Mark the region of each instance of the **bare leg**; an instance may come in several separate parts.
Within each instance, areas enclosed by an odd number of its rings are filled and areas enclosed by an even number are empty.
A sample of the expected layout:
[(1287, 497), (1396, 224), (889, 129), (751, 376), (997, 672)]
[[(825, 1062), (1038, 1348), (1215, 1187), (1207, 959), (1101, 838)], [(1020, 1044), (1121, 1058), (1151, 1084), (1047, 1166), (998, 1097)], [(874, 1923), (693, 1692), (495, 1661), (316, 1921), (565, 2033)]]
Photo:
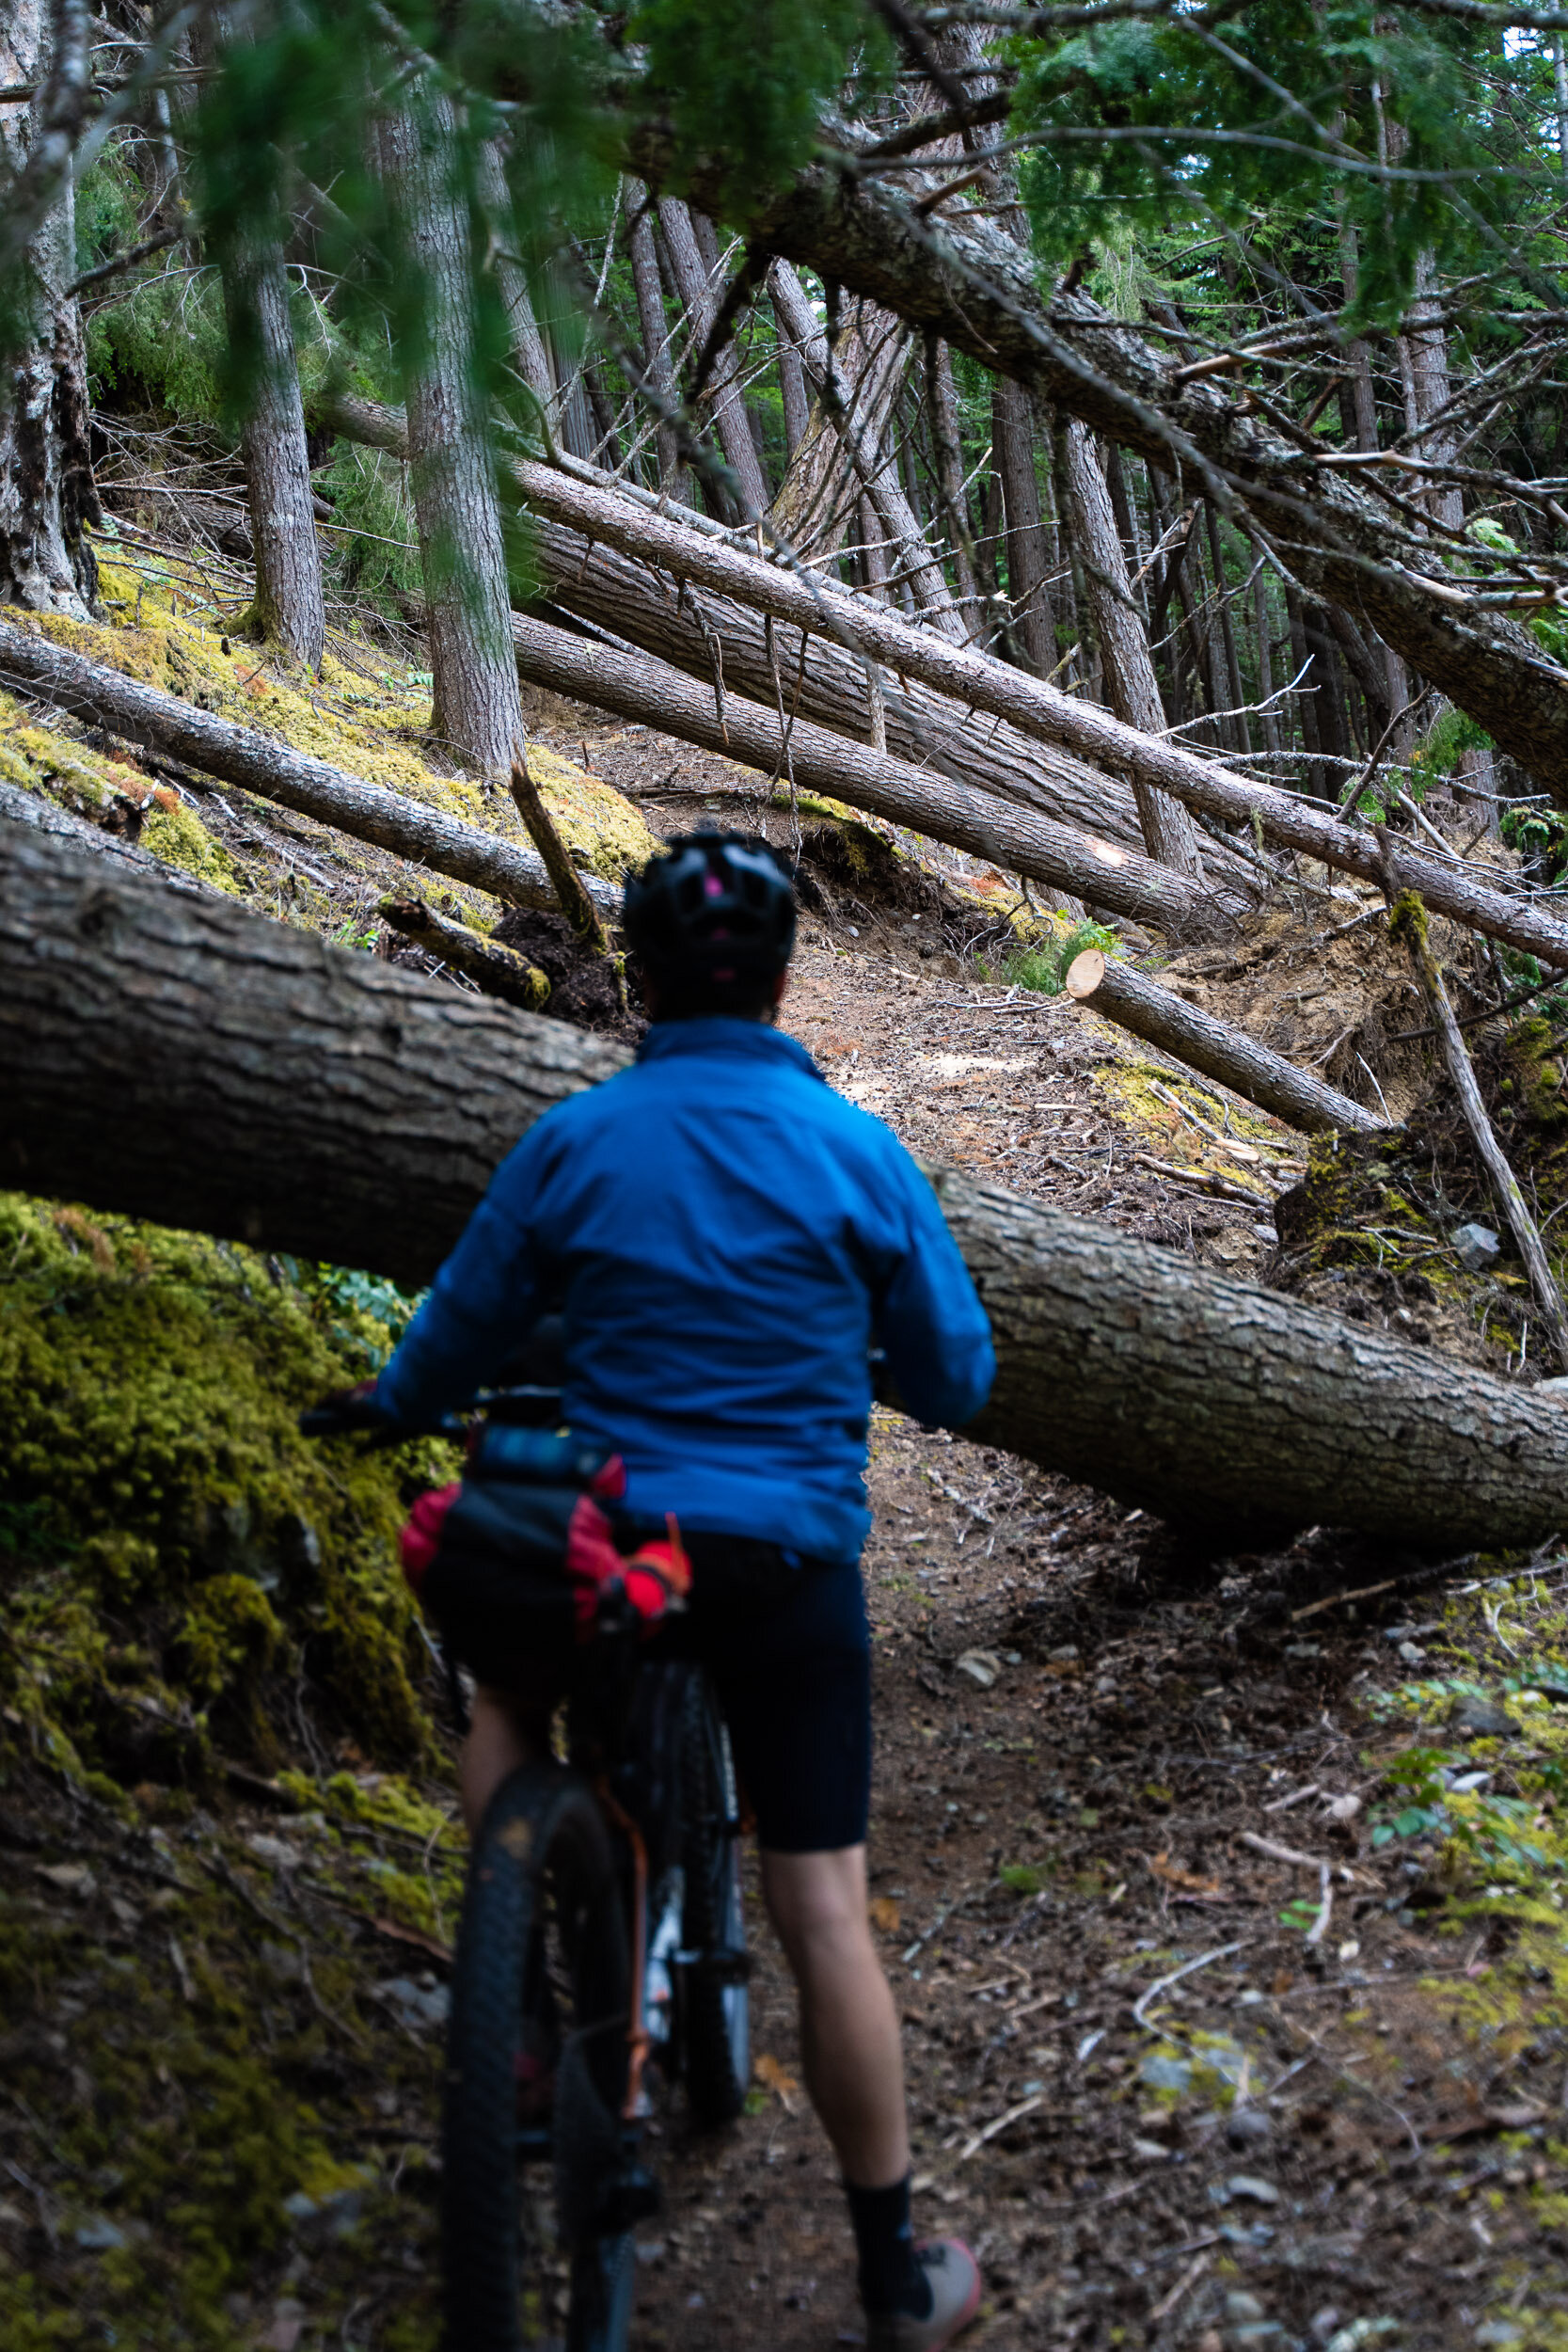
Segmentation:
[(864, 1845), (828, 1852), (800, 1854), (765, 1851), (760, 1854), (765, 1898), (799, 1990), (803, 2058), (809, 2094), (850, 2185), (877, 2189), (903, 2180), (911, 2167), (899, 2032), (893, 1996), (872, 1940), (868, 1913)]
[(501, 1692), (480, 1686), (473, 1699), (470, 1726), (460, 1761), (460, 1790), (463, 1811), (470, 1837), (476, 1833), (488, 1803), (501, 1782), (522, 1764), (549, 1754), (547, 1717), (535, 1709), (527, 1709)]

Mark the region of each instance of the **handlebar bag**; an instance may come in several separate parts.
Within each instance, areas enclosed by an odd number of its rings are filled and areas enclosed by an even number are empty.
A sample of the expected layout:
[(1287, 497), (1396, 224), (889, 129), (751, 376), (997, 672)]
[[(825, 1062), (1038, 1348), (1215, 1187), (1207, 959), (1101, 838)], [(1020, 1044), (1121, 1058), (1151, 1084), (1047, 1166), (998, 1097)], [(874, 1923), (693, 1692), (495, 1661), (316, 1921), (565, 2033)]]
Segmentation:
[(463, 1480), (420, 1496), (400, 1538), (404, 1577), (449, 1653), (483, 1682), (512, 1688), (555, 1679), (567, 1670), (576, 1648), (600, 1632), (626, 1627), (647, 1633), (671, 1611), (685, 1606), (691, 1569), (673, 1517), (657, 1526), (619, 1509), (626, 1478), (620, 1456), (563, 1433), (491, 1423), (475, 1431)]

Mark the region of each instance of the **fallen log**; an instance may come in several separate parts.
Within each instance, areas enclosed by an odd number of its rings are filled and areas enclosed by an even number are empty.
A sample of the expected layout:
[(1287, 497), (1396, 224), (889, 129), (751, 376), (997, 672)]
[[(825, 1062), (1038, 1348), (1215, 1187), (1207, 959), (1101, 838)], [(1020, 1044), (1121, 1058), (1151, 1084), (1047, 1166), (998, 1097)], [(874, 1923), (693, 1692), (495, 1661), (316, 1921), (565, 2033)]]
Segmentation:
[(1038, 880), (1174, 937), (1211, 937), (1225, 919), (1204, 886), (1091, 831), (1064, 825), (1036, 810), (1010, 805), (807, 723), (796, 722), (787, 734), (777, 711), (726, 693), (721, 706), (713, 692), (664, 663), (621, 650), (612, 651), (526, 615), (513, 614), (513, 631), (520, 675), (529, 682), (645, 723), (772, 777), (788, 769), (798, 786), (882, 816), (1029, 879)]
[[(621, 1046), (407, 974), (216, 900), (184, 897), (111, 870), (55, 840), (8, 831), (0, 873), (0, 1182), (423, 1283), (454, 1242), (497, 1162), (532, 1118), (572, 1090), (625, 1065)], [(1169, 1518), (1202, 1523), (1235, 1541), (1312, 1522), (1351, 1527), (1439, 1551), (1534, 1542), (1561, 1527), (1568, 1505), (1568, 1420), (1555, 1401), (1408, 1345), (958, 1172), (933, 1181), (991, 1317), (1000, 1362), (994, 1394), (974, 1435)]]
[[(989, 706), (952, 682), (923, 682), (919, 660), (927, 644), (951, 645), (864, 599), (824, 586), (821, 605), (803, 579), (703, 532), (701, 516), (678, 522), (634, 503), (622, 485), (606, 486), (529, 461), (520, 461), (513, 473), (532, 512), (534, 561), (553, 605), (683, 670), (767, 705), (782, 699), (785, 710), (863, 742), (877, 735), (865, 658), (853, 643), (863, 623), (895, 620), (891, 635), (875, 625), (866, 651), (896, 673), (879, 678), (886, 749), (896, 757), (939, 768), (953, 780), (1027, 804), (1142, 851), (1145, 843), (1133, 793), (1111, 766), (1090, 763), (1040, 726), (1025, 732), (1009, 713), (990, 712), (991, 723), (976, 723), (972, 712)], [(403, 412), (356, 396), (320, 402), (318, 420), (352, 438), (406, 457)], [(1227, 842), (1209, 836), (1201, 844), (1211, 878), (1241, 900), (1256, 895), (1257, 875)], [(984, 682), (992, 670), (1022, 676), (981, 654), (960, 675), (963, 689)], [(1047, 707), (1072, 699), (1044, 687)]]
[(117, 834), (67, 811), (24, 788), (0, 778), (0, 820), (66, 841), (88, 855), (98, 856), (120, 870), (138, 873), (197, 894), (212, 894), (212, 885), (164, 863)]
[(471, 979), (482, 992), (530, 1011), (541, 1010), (548, 1001), (551, 986), (546, 974), (503, 943), (484, 937), (418, 898), (390, 898), (382, 902), (379, 912), (384, 924)]
[[(969, 708), (990, 712), (1039, 742), (1062, 745), (1092, 771), (1142, 782), (1227, 825), (1258, 830), (1268, 843), (1381, 885), (1383, 851), (1378, 834), (1338, 819), (1270, 785), (1239, 776), (1167, 738), (1143, 735), (1100, 706), (1069, 695), (1020, 669), (913, 627), (890, 608), (814, 580), (730, 546), (721, 528), (693, 514), (678, 522), (647, 509), (632, 492), (576, 462), (568, 471), (523, 459), (513, 471), (531, 507), (587, 537), (718, 593), (889, 666), (899, 681), (916, 680)], [(1402, 869), (1433, 911), (1561, 969), (1568, 969), (1568, 925), (1537, 904), (1489, 885), (1463, 867), (1401, 846)], [(346, 437), (405, 454), (406, 438), (401, 411), (360, 400), (339, 400), (319, 413)], [(1116, 838), (1140, 838), (1108, 796), (1103, 828)], [(1061, 771), (1048, 781), (1064, 797), (1087, 789), (1081, 771)], [(986, 788), (993, 788), (983, 762), (964, 771)], [(883, 688), (891, 714), (903, 698), (890, 679)], [(919, 713), (911, 704), (904, 715), (917, 744)]]
[[(258, 730), (243, 727), (64, 647), (29, 628), (0, 621), (0, 679), (95, 722), (132, 743), (151, 748), (189, 766), (511, 903), (552, 909), (558, 902), (543, 863), (531, 848), (499, 836), (332, 766)], [(596, 876), (583, 878), (603, 913), (614, 915), (620, 893)]]
[[(630, 497), (550, 467), (525, 460), (514, 469), (531, 506), (588, 536), (820, 637), (826, 635), (966, 707), (990, 713), (1040, 742), (1060, 745), (1091, 771), (1142, 782), (1229, 826), (1257, 830), (1267, 843), (1381, 885), (1383, 850), (1377, 832), (1338, 818), (1273, 786), (1236, 774), (1167, 738), (1141, 734), (1099, 705), (1072, 696), (1018, 668), (914, 628), (894, 611), (736, 549), (696, 517), (682, 524), (648, 512)], [(1568, 924), (1539, 904), (1497, 888), (1462, 867), (1401, 842), (1401, 869), (1433, 912), (1568, 970)], [(1055, 771), (1049, 787), (1066, 797), (1089, 788), (1077, 768)], [(883, 686), (891, 722), (899, 696), (892, 678)], [(904, 720), (918, 741), (918, 706), (911, 706)], [(1123, 819), (1108, 811), (1106, 828), (1123, 835)], [(1206, 859), (1222, 847), (1204, 843)]]
[(1305, 1132), (1373, 1131), (1386, 1124), (1355, 1102), (1243, 1033), (1229, 1026), (1127, 966), (1089, 948), (1075, 959), (1065, 976), (1065, 991), (1076, 1001)]
[[(1518, 1248), (1560, 1374), (1568, 1370), (1568, 1325), (1561, 1297), (1537, 1226), (1489, 1116), (1430, 940), (1425, 910), (1417, 895), (1404, 890), (1392, 897), (1389, 925), (1390, 939), (1403, 939), (1425, 993), (1449, 1080), (1481, 1159)], [(1398, 869), (1390, 859), (1389, 887), (1397, 890)]]
[[(833, 158), (816, 161), (747, 215), (750, 250), (782, 256), (892, 311), (1142, 456), (1154, 467), (1197, 481), (1209, 465), (1235, 490), (1308, 592), (1353, 613), (1471, 716), (1559, 797), (1568, 797), (1568, 671), (1545, 655), (1519, 621), (1488, 609), (1469, 587), (1446, 577), (1438, 544), (1418, 560), (1409, 546), (1390, 557), (1387, 507), (1344, 473), (1317, 466), (1250, 395), (1234, 398), (1176, 358), (1159, 358), (1132, 326), (1063, 285), (1049, 292), (1033, 251), (983, 208), (927, 216), (942, 182), (938, 173), (900, 173), (896, 189)], [(629, 167), (655, 183), (671, 164), (669, 129), (647, 124), (628, 140)], [(690, 201), (727, 217), (722, 170), (683, 155)]]

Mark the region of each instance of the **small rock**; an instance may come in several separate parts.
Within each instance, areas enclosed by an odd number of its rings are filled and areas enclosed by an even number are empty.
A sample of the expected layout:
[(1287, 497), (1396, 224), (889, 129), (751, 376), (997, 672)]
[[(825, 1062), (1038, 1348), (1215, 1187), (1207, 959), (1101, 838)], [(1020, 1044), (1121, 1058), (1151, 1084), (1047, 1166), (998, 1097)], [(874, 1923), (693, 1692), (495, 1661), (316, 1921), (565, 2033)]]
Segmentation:
[(983, 1690), (992, 1688), (1002, 1672), (1002, 1661), (996, 1654), (989, 1651), (974, 1650), (963, 1653), (956, 1661), (958, 1671), (968, 1676)]
[(1500, 1241), (1496, 1232), (1477, 1222), (1469, 1222), (1456, 1229), (1450, 1236), (1451, 1243), (1462, 1265), (1469, 1272), (1482, 1272), (1491, 1267), (1500, 1256)]
[(372, 1990), (372, 1996), (395, 2010), (401, 2021), (412, 2030), (445, 2025), (450, 2011), (450, 1994), (447, 1988), (432, 1979), (427, 1983), (417, 1983), (405, 1978), (398, 1978), (379, 1983)]
[(1068, 1663), (1078, 1661), (1080, 1654), (1079, 1646), (1073, 1644), (1066, 1644), (1053, 1648), (1050, 1653), (1051, 1662)]
[(270, 1867), (281, 1869), (293, 1869), (300, 1866), (304, 1857), (298, 1849), (285, 1840), (261, 1833), (250, 1835), (245, 1841), (249, 1851), (256, 1858)]
[(96, 1890), (96, 1881), (87, 1865), (67, 1863), (50, 1866), (40, 1865), (35, 1866), (38, 1875), (62, 1893), (71, 1895), (84, 1901), (87, 1900)]
[(1225, 2297), (1224, 2317), (1228, 2324), (1237, 2324), (1262, 2319), (1266, 2316), (1263, 2305), (1251, 2294), (1242, 2291), (1229, 2291)]
[(1233, 2107), (1226, 2122), (1226, 2136), (1228, 2145), (1239, 2151), (1265, 2146), (1272, 2139), (1273, 2132), (1269, 2118), (1262, 2110), (1251, 2106)]
[(1331, 1800), (1325, 1807), (1325, 1819), (1337, 1822), (1347, 1822), (1355, 1819), (1362, 1809), (1362, 1799), (1354, 1793), (1346, 1793)]
[(1418, 1644), (1410, 1641), (1404, 1641), (1399, 1645), (1397, 1653), (1402, 1661), (1414, 1666), (1424, 1662), (1427, 1655), (1426, 1651)]
[(1167, 2161), (1172, 2152), (1162, 2143), (1142, 2137), (1135, 2137), (1132, 2143), (1133, 2154), (1143, 2161)]
[(1257, 2202), (1265, 2205), (1274, 2205), (1279, 2202), (1279, 2191), (1274, 2185), (1256, 2176), (1238, 2174), (1229, 2177), (1225, 2185), (1228, 2196), (1233, 2199)]
[(1472, 1738), (1492, 1737), (1497, 1738), (1520, 1736), (1522, 1726), (1500, 1707), (1485, 1698), (1465, 1696), (1459, 1699), (1451, 1710), (1449, 1721), (1454, 1728)]

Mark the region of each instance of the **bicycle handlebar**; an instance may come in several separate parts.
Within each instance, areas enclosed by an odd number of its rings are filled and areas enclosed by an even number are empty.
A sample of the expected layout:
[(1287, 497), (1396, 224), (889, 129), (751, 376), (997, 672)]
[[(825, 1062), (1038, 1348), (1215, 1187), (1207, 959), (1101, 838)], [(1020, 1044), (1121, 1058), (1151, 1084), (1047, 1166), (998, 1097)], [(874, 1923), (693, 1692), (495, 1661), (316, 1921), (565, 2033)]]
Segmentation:
[(546, 1421), (560, 1409), (560, 1390), (523, 1386), (482, 1391), (457, 1407), (429, 1420), (400, 1422), (375, 1402), (372, 1394), (350, 1391), (325, 1398), (299, 1414), (298, 1426), (302, 1436), (317, 1439), (361, 1433), (381, 1445), (395, 1445), (421, 1436), (441, 1437), (461, 1441), (468, 1437), (471, 1416), (480, 1411), (496, 1417)]

